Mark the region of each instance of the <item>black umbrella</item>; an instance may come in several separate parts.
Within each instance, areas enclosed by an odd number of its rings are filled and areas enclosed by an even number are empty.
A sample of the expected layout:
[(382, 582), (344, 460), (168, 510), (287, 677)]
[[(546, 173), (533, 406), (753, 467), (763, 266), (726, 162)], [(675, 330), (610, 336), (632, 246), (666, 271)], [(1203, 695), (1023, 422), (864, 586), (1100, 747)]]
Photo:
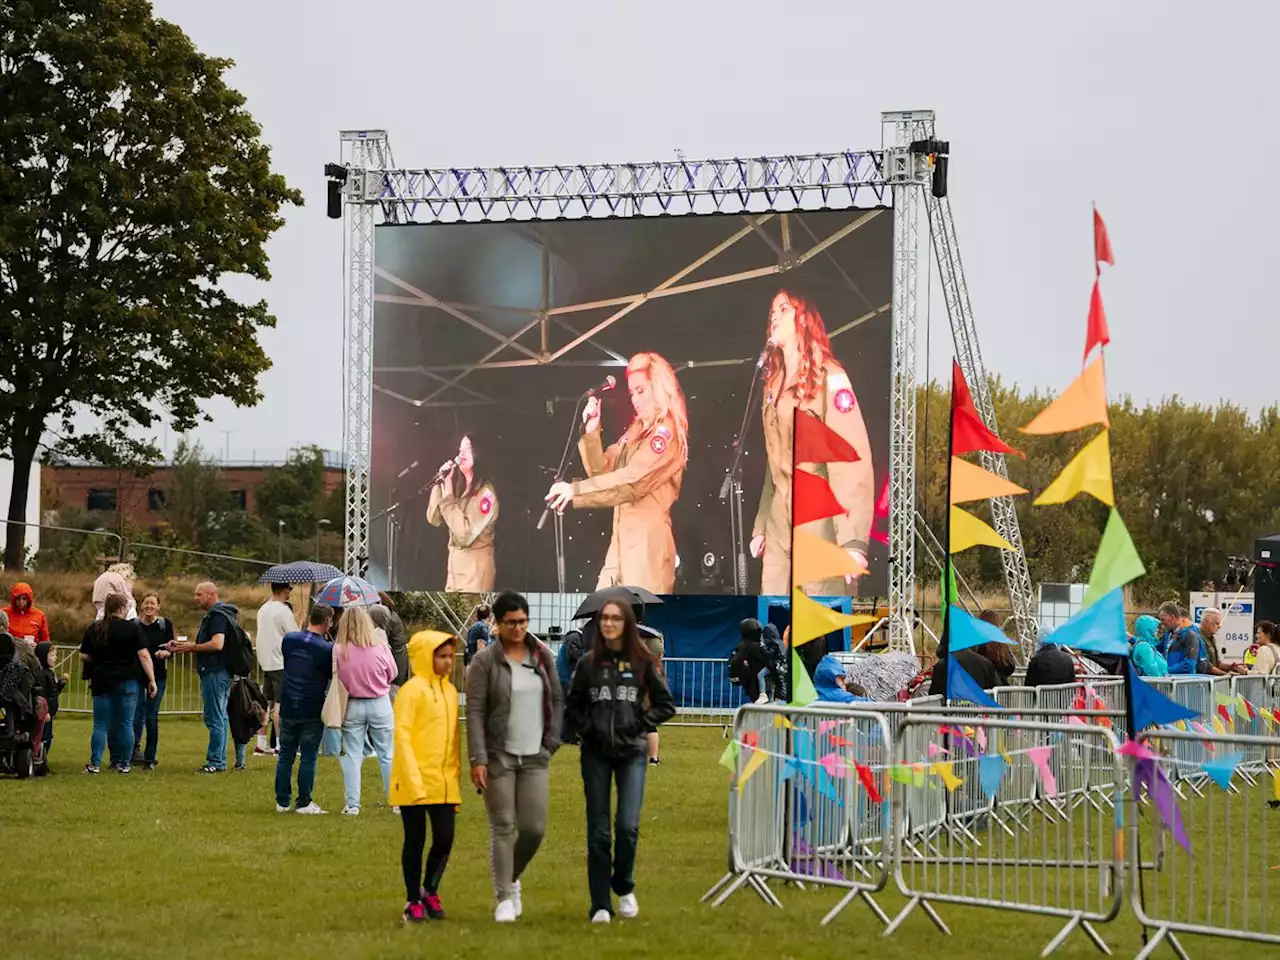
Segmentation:
[(655, 594), (641, 587), (617, 586), (596, 591), (585, 598), (571, 619), (576, 620), (592, 617), (599, 613), (605, 603), (611, 600), (619, 600), (633, 607), (649, 604), (662, 604), (663, 600)]
[(326, 583), (335, 578), (343, 576), (343, 571), (333, 565), (304, 560), (272, 566), (258, 578), (258, 583), (307, 584)]

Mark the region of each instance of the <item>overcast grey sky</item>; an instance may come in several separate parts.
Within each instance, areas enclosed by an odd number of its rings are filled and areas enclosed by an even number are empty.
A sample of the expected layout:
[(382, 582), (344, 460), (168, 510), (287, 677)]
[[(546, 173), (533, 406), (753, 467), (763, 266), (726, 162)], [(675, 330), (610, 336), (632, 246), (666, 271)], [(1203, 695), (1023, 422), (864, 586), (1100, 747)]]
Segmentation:
[[(1280, 2), (1018, 2), (922, 0), (896, 8), (850, 0), (767, 2), (760, 0), (468, 0), (464, 3), (374, 0), (355, 5), (327, 0), (154, 0), (158, 14), (179, 23), (203, 51), (237, 61), (229, 81), (244, 93), (272, 148), (274, 164), (308, 199), (270, 243), (272, 282), (236, 288), (267, 299), (280, 324), (262, 338), (276, 366), (261, 380), (266, 399), (251, 411), (212, 403), (213, 422), (195, 433), (208, 449), (240, 459), (281, 456), (294, 442), (341, 446), (342, 225), (325, 217), (324, 162), (338, 159), (339, 128), (387, 128), (398, 165), (408, 167), (638, 160), (780, 154), (878, 146), (880, 110), (928, 107), (937, 111), (939, 135), (953, 146), (949, 191), (987, 367), (1009, 381), (1058, 389), (1078, 373), (1092, 277), (1090, 203), (1096, 201), (1110, 228), (1118, 264), (1103, 282), (1113, 341), (1108, 353), (1109, 392), (1153, 400), (1172, 393), (1206, 404), (1226, 398), (1256, 409), (1277, 399), (1280, 322), (1275, 304), (1280, 137), (1271, 64), (1280, 25)], [(950, 361), (950, 334), (937, 289), (932, 298), (932, 372), (942, 374)]]

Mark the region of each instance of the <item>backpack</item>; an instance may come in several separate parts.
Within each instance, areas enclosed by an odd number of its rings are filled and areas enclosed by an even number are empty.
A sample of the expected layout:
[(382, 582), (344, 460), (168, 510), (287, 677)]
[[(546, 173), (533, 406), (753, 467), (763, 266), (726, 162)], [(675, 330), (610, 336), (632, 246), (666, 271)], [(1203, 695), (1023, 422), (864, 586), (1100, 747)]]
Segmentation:
[(224, 637), (222, 652), (224, 664), (232, 677), (243, 677), (252, 675), (255, 655), (251, 639), (238, 619), (223, 611), (229, 623), (229, 631)]

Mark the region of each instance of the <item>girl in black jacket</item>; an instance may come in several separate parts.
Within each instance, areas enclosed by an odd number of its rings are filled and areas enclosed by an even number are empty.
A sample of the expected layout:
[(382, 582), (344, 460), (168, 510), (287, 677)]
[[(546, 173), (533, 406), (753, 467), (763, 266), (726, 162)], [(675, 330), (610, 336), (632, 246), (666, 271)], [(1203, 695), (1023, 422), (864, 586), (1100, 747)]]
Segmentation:
[[(654, 659), (640, 639), (634, 611), (625, 602), (607, 601), (600, 612), (592, 650), (579, 660), (565, 704), (566, 740), (581, 740), (581, 765), (587, 813), (588, 871), (592, 923), (609, 923), (613, 915), (612, 892), (618, 895), (618, 912), (624, 919), (638, 916), (634, 870), (647, 765), (647, 735), (675, 714), (675, 704)], [(618, 789), (616, 842), (611, 837), (611, 792), (614, 779)]]

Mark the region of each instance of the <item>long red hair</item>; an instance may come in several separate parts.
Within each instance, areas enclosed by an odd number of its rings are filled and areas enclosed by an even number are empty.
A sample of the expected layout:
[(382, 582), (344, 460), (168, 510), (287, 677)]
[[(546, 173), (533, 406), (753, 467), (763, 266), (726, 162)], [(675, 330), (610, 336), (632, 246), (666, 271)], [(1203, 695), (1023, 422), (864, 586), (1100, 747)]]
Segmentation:
[[(785, 296), (794, 309), (797, 344), (800, 360), (795, 383), (799, 401), (804, 402), (814, 399), (823, 389), (823, 367), (834, 359), (829, 339), (820, 313), (812, 301), (783, 288), (778, 291), (779, 295)], [(781, 390), (784, 367), (783, 353), (780, 347), (774, 346), (769, 349), (765, 369), (765, 384), (770, 397), (776, 399)], [(765, 327), (768, 336), (771, 321)]]

